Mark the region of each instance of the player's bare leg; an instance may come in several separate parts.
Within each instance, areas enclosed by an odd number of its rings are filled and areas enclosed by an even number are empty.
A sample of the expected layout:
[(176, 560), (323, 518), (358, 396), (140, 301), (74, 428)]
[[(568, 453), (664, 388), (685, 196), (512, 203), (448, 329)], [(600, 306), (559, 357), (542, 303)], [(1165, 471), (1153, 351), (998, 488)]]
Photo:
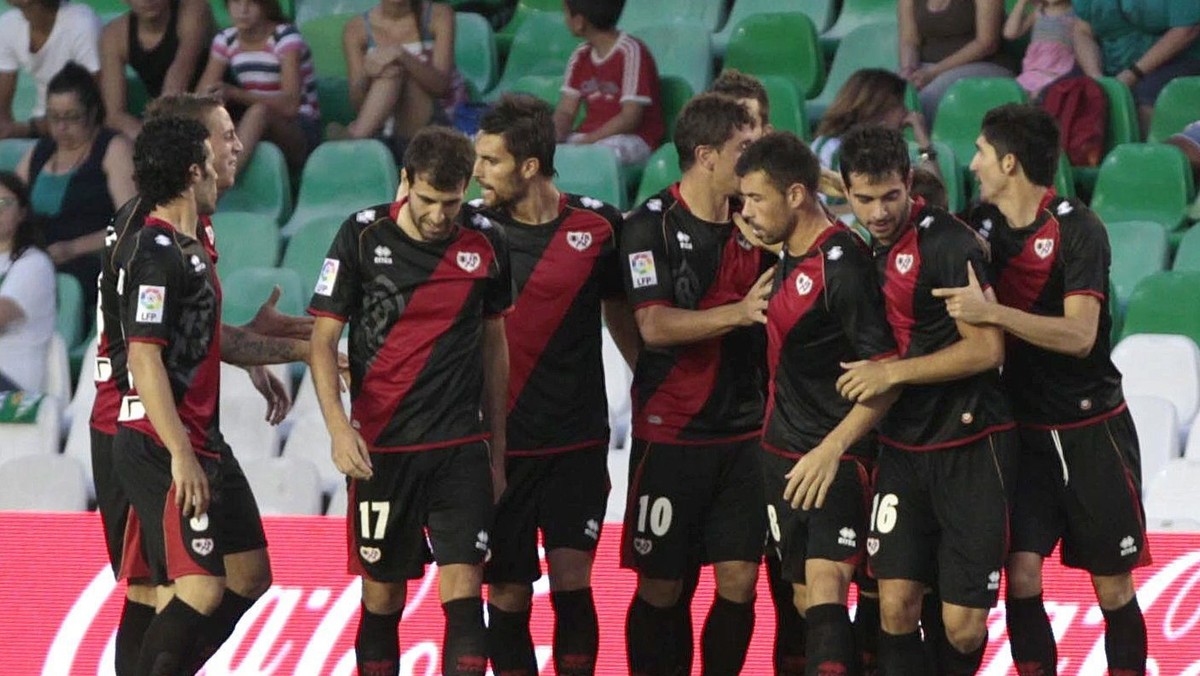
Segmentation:
[(407, 588), (406, 583), (383, 583), (362, 578), (362, 606), (355, 644), (358, 673), (382, 676), (399, 674), (399, 646), (398, 631), (401, 615), (406, 602)]
[(1140, 676), (1146, 673), (1147, 649), (1147, 635), (1145, 621), (1138, 603), (1132, 573), (1111, 576), (1092, 575), (1092, 583), (1105, 620), (1105, 648), (1110, 674), (1125, 676)]
[(943, 602), (943, 618), (945, 626), (945, 641), (940, 643), (938, 652), (939, 672), (951, 676), (975, 674), (981, 665), (987, 641), (987, 624), (988, 608), (972, 608)]
[(847, 603), (850, 582), (854, 574), (854, 565), (822, 559), (809, 559), (805, 565), (806, 588), (806, 607), (805, 612), (808, 628), (807, 646), (808, 657), (815, 665), (818, 672), (830, 667), (830, 673), (859, 673), (859, 656), (855, 646), (854, 631), (848, 614)]
[(717, 593), (705, 622), (701, 641), (702, 649), (702, 673), (713, 676), (739, 673), (745, 661), (747, 651), (754, 627), (754, 604), (758, 570), (757, 561), (726, 561), (713, 564), (716, 581)]
[(899, 676), (916, 676), (929, 673), (931, 665), (927, 664), (919, 630), (919, 622), (925, 586), (921, 582), (901, 579), (883, 579), (879, 581), (880, 601), (880, 613), (882, 632), (880, 636), (880, 671)]
[(1013, 552), (1008, 559), (1006, 567), (1007, 583), (1006, 606), (1006, 621), (1013, 661), (1018, 673), (1024, 676), (1049, 676), (1056, 674), (1057, 658), (1056, 644), (1051, 625), (1043, 604), (1042, 569), (1043, 557), (1033, 552)]

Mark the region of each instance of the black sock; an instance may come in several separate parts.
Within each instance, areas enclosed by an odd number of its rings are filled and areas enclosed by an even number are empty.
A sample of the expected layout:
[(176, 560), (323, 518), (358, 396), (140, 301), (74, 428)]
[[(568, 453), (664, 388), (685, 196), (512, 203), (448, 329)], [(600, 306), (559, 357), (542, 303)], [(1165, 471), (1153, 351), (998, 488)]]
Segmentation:
[(206, 620), (205, 616), (176, 596), (155, 617), (146, 630), (138, 662), (137, 673), (144, 676), (172, 676), (182, 673), (194, 653), (198, 632)]
[(496, 676), (536, 676), (538, 669), (530, 629), (531, 610), (512, 612), (503, 610), (489, 603), (487, 635), (488, 639), (488, 651)]
[(856, 674), (860, 673), (858, 656), (855, 647), (853, 629), (846, 606), (834, 603), (811, 606), (807, 610), (806, 617), (808, 624), (808, 654), (811, 667), (807, 670), (811, 673), (829, 676)]
[(255, 599), (251, 599), (226, 589), (223, 595), (221, 603), (213, 614), (209, 616), (200, 631), (193, 660), (189, 666), (189, 673), (194, 673), (200, 670), (208, 660), (231, 635), (240, 619), (255, 603)]
[(753, 600), (741, 603), (726, 599), (717, 594), (705, 622), (701, 639), (702, 657), (702, 673), (708, 676), (737, 675), (743, 667), (753, 631), (755, 617)]
[(690, 573), (683, 579), (683, 586), (680, 597), (675, 606), (674, 625), (674, 654), (670, 663), (683, 674), (691, 674), (696, 651), (695, 646), (694, 627), (692, 613), (692, 606), (702, 567), (697, 563)]
[(442, 605), (446, 620), (446, 626), (443, 645), (443, 674), (447, 676), (482, 676), (487, 668), (487, 631), (483, 622), (483, 606), (481, 597), (468, 597), (447, 602)]
[(944, 639), (938, 642), (938, 673), (943, 676), (971, 676), (977, 673), (981, 665), (987, 645), (986, 635), (976, 648), (966, 653), (961, 652), (948, 641)]
[(156, 615), (156, 607), (133, 601), (127, 597), (124, 602), (122, 613), (116, 634), (115, 649), (115, 672), (117, 676), (132, 676), (136, 674), (139, 655), (145, 633)]
[(562, 676), (589, 676), (595, 672), (595, 664), (598, 653), (599, 633), (598, 618), (591, 587), (578, 590), (551, 592), (551, 602), (555, 612), (553, 651), (556, 673)]
[(769, 555), (765, 557), (768, 583), (775, 615), (776, 627), (773, 646), (773, 663), (776, 676), (801, 676), (805, 668), (807, 626), (804, 618), (795, 607), (793, 583), (782, 577), (779, 560), (774, 556)]
[(1114, 610), (1102, 610), (1106, 624), (1105, 635), (1105, 650), (1108, 662), (1110, 676), (1143, 676), (1146, 670), (1147, 650), (1147, 631), (1141, 610), (1135, 595), (1126, 605)]
[(888, 676), (927, 676), (932, 672), (921, 639), (920, 631), (897, 635), (890, 634), (881, 630), (879, 640), (879, 659), (880, 671)]
[(1011, 653), (1015, 668), (1020, 676), (1052, 676), (1056, 674), (1057, 656), (1056, 644), (1051, 625), (1043, 604), (1043, 596), (1040, 594), (1032, 597), (1020, 599), (1010, 597), (1006, 599), (1006, 621), (1010, 642)]
[(863, 594), (860, 587), (853, 625), (856, 644), (861, 657), (863, 676), (876, 676), (879, 672), (879, 664), (880, 604), (878, 596), (870, 596)]
[(628, 612), (626, 622), (626, 642), (629, 673), (633, 676), (658, 676), (680, 672), (676, 659), (678, 655), (676, 631), (677, 607), (659, 608), (651, 605), (635, 593)]
[(938, 664), (940, 659), (940, 653), (947, 641), (942, 611), (942, 603), (939, 595), (936, 590), (931, 589), (922, 596), (921, 629), (924, 640), (924, 647), (930, 664)]
[(365, 606), (361, 607), (359, 624), (357, 632), (355, 646), (358, 671), (361, 676), (397, 676), (399, 672), (399, 648), (398, 631), (402, 610), (388, 614), (378, 614), (370, 612)]

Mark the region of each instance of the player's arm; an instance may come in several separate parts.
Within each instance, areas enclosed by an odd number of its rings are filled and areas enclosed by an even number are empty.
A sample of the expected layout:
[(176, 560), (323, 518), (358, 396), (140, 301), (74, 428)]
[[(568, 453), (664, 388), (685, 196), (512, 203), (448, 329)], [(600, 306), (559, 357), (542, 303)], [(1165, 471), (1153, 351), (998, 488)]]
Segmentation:
[(763, 273), (741, 301), (703, 310), (689, 310), (665, 304), (647, 305), (636, 310), (634, 315), (640, 333), (647, 346), (659, 348), (696, 343), (723, 336), (736, 328), (766, 323), (766, 310), (773, 281), (774, 267)]
[(626, 299), (619, 297), (605, 298), (602, 302), (602, 312), (609, 332), (615, 344), (629, 368), (634, 369), (636, 364), (641, 345), (641, 340), (638, 327), (631, 307)]
[(338, 344), (344, 324), (342, 320), (326, 316), (318, 316), (314, 324), (309, 361), (315, 390), (324, 420), (331, 439), (333, 461), (338, 470), (350, 477), (357, 479), (370, 479), (373, 472), (367, 445), (359, 433), (352, 427), (343, 407), (338, 380)]
[(290, 363), (300, 361), (309, 362), (311, 351), (307, 341), (290, 338), (281, 338), (258, 334), (241, 327), (221, 324), (221, 361), (239, 366), (251, 366)]
[(484, 319), (482, 342), (482, 350), (484, 373), (483, 412), (484, 422), (491, 434), (490, 459), (493, 481), (494, 499), (498, 500), (506, 486), (505, 459), (506, 455), (509, 370), (509, 357), (504, 316), (498, 315)]
[(945, 297), (948, 312), (957, 320), (979, 326), (992, 326), (997, 327), (1029, 343), (1047, 350), (1083, 359), (1092, 351), (1098, 332), (1101, 302), (1095, 295), (1073, 294), (1064, 298), (1064, 316), (1040, 316), (1001, 304), (990, 302), (969, 287), (964, 288), (939, 290), (948, 293)]

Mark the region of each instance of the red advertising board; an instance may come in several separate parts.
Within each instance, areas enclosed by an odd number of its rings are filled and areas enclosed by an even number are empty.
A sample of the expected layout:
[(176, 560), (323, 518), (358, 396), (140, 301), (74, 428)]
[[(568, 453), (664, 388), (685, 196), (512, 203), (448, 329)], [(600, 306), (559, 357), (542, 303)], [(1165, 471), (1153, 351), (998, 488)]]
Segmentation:
[[(0, 654), (0, 675), (112, 675), (113, 639), (122, 593), (107, 569), (97, 514), (0, 514), (0, 635), (6, 638)], [(353, 675), (353, 639), (359, 605), (358, 583), (345, 573), (344, 521), (338, 517), (283, 517), (266, 519), (275, 585), (251, 611), (205, 671), (210, 675)], [(1161, 676), (1200, 676), (1200, 534), (1156, 533), (1150, 539), (1155, 564), (1138, 572), (1139, 600), (1146, 614), (1151, 654), (1149, 674)], [(1086, 576), (1060, 568), (1055, 561), (1047, 566), (1047, 607), (1059, 641), (1060, 675), (1104, 674), (1103, 621)], [(600, 543), (594, 585), (601, 622), (601, 651), (598, 674), (626, 674), (623, 635), (624, 615), (634, 587), (633, 575), (617, 567), (619, 524), (608, 524)], [(401, 629), (404, 675), (439, 675), (439, 649), (443, 622), (432, 568), (424, 580), (413, 582)], [(766, 588), (760, 588), (756, 629), (745, 674), (769, 674), (773, 619)], [(989, 616), (990, 644), (981, 674), (1012, 674), (1002, 604)], [(549, 660), (552, 628), (548, 590), (540, 584), (535, 597), (533, 634), (543, 675), (554, 672)], [(697, 593), (696, 636), (714, 589), (707, 575)]]

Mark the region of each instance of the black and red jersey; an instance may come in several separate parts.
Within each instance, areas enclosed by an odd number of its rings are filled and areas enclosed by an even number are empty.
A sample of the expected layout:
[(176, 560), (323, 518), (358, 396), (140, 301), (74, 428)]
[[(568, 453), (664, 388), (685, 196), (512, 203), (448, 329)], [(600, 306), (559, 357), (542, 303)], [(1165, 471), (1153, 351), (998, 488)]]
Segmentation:
[[(948, 315), (944, 300), (933, 296), (932, 289), (962, 287), (968, 284), (967, 265), (971, 265), (981, 285), (989, 287), (984, 251), (974, 232), (966, 224), (940, 208), (928, 206), (917, 197), (899, 237), (891, 247), (875, 251), (887, 314), (901, 358), (914, 358), (935, 353), (961, 340), (955, 320)], [(1014, 426), (1006, 398), (1000, 388), (998, 371), (991, 370), (950, 382), (906, 386), (881, 425), (881, 440), (899, 449), (919, 451), (956, 447)]]
[[(142, 228), (131, 238), (123, 278), (119, 277), (121, 329), (126, 343), (147, 342), (162, 345), (162, 356), (177, 411), (196, 453), (215, 455), (219, 454), (220, 327), (221, 289), (209, 250), (202, 242), (176, 230), (170, 223), (154, 217), (147, 217)], [(160, 445), (164, 445), (146, 414), (137, 392), (137, 384), (129, 373), (129, 389), (121, 400), (117, 419), (120, 424), (150, 436)]]
[(561, 194), (558, 217), (546, 224), (530, 225), (514, 221), (506, 213), (490, 210), (480, 212), (504, 229), (509, 248), (517, 301), (506, 321), (510, 368), (507, 433), (508, 453), (523, 455), (568, 451), (607, 442), (609, 437), (608, 414), (601, 347), (601, 299), (624, 295), (618, 260), (617, 239), (623, 218), (615, 208), (590, 198)]
[(449, 239), (435, 242), (419, 241), (405, 234), (396, 220), (404, 201), (367, 208), (350, 216), (339, 229), (323, 264), (308, 311), (313, 315), (330, 317), (350, 323), (351, 421), (373, 452), (426, 450), (485, 439), (480, 410), (483, 381), (482, 338), (484, 320), (507, 312), (512, 302), (511, 269), (503, 233), (481, 214), (469, 219), (463, 214)]
[[(108, 227), (102, 257), (101, 271), (98, 279), (97, 336), (97, 351), (93, 377), (97, 388), (89, 424), (95, 429), (109, 435), (115, 435), (122, 400), (129, 390), (126, 358), (125, 339), (121, 329), (121, 294), (126, 274), (124, 269), (142, 226), (153, 207), (138, 196), (121, 206)], [(217, 258), (212, 228), (208, 217), (202, 217), (198, 237), (208, 253), (210, 261), (215, 265)]]
[(1094, 346), (1086, 357), (1080, 358), (1040, 348), (1009, 334), (1002, 378), (1018, 422), (1036, 426), (1059, 427), (1083, 424), (1119, 413), (1125, 408), (1120, 373), (1110, 359), (1112, 319), (1107, 305), (1111, 251), (1104, 224), (1082, 203), (1057, 196), (1051, 189), (1043, 199), (1036, 219), (1028, 228), (1011, 228), (1002, 214), (993, 207), (980, 207), (973, 216), (972, 223), (990, 243), (993, 277), (999, 302), (1038, 316), (1064, 316), (1064, 298), (1078, 294), (1094, 296), (1100, 301), (1099, 323)]
[[(761, 430), (764, 405), (765, 331), (758, 325), (736, 328), (721, 337), (687, 345), (641, 349), (633, 381), (633, 435), (640, 439), (674, 444), (701, 443), (754, 438)], [(674, 185), (648, 200), (627, 219), (620, 243), (622, 273), (628, 296), (635, 310), (658, 304), (690, 310), (704, 310), (740, 301), (774, 260), (748, 242), (732, 222), (718, 223), (703, 221), (692, 214)]]
[[(774, 289), (767, 311), (769, 389), (762, 444), (770, 451), (796, 457), (816, 447), (846, 416), (854, 405), (837, 393), (836, 382), (843, 372), (842, 363), (896, 356), (896, 348), (870, 254), (861, 239), (839, 223), (826, 228), (808, 250), (797, 256), (785, 251), (777, 267)], [(874, 457), (876, 448), (873, 438), (865, 438), (849, 450), (856, 455)]]

